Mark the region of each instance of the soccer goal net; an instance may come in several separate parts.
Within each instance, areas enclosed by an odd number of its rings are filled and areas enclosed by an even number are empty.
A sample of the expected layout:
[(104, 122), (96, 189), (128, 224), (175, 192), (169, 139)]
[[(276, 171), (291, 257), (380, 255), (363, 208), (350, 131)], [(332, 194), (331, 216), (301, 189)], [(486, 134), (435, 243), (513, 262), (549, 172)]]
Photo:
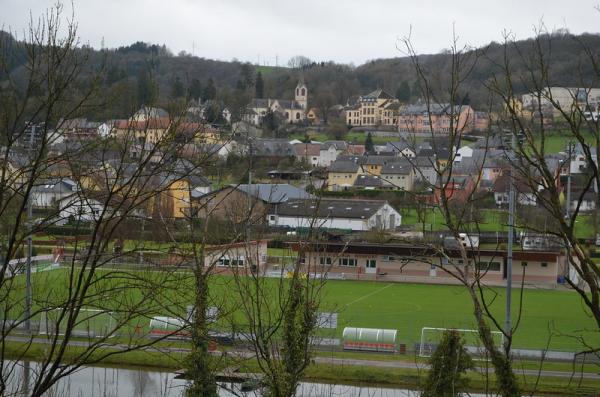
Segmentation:
[[(99, 309), (80, 309), (71, 332), (73, 336), (95, 338), (110, 336), (108, 337), (114, 337), (113, 331), (114, 331), (116, 324), (114, 313)], [(42, 312), (40, 323), (39, 333), (47, 335), (64, 335), (68, 325), (68, 313), (61, 309), (55, 309)]]
[[(471, 329), (436, 328), (434, 327), (422, 327), (421, 340), (418, 348), (419, 356), (422, 357), (430, 357), (435, 351), (440, 342), (445, 331), (451, 330), (458, 332), (464, 342), (465, 347), (470, 354), (477, 356), (486, 357), (486, 350), (481, 341), (477, 330)], [(496, 346), (501, 347), (504, 342), (504, 336), (502, 332), (498, 331), (491, 331)]]

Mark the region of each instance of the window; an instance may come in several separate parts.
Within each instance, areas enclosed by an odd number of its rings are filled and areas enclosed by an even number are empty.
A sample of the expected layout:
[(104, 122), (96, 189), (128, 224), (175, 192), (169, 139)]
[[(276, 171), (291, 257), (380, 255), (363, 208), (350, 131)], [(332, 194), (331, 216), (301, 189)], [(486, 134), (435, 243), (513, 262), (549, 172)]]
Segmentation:
[(544, 268), (548, 267), (548, 263), (546, 262), (542, 262), (541, 265), (541, 267), (545, 267)]
[(350, 258), (342, 258), (340, 261), (340, 266), (356, 267), (357, 263), (356, 259)]
[(233, 259), (231, 262), (231, 266), (236, 267), (243, 267), (244, 265), (244, 259)]
[(330, 265), (332, 264), (332, 260), (331, 257), (320, 257), (319, 259), (319, 263), (322, 265)]
[(395, 260), (394, 256), (385, 255), (387, 256), (383, 256), (383, 261), (393, 261)]
[(230, 266), (230, 259), (227, 257), (221, 257), (218, 261), (217, 266)]
[(368, 259), (370, 260), (366, 260), (366, 268), (376, 268), (376, 260), (372, 259)]
[(306, 94), (306, 92), (305, 88), (302, 88), (301, 91), (301, 96), (305, 96)]
[(276, 216), (274, 215), (270, 215), (269, 218), (271, 221), (275, 221), (276, 220)]
[(300, 113), (296, 113), (296, 120), (299, 120), (300, 118)]
[(501, 267), (500, 262), (478, 262), (476, 265), (476, 269), (482, 271), (500, 271)]

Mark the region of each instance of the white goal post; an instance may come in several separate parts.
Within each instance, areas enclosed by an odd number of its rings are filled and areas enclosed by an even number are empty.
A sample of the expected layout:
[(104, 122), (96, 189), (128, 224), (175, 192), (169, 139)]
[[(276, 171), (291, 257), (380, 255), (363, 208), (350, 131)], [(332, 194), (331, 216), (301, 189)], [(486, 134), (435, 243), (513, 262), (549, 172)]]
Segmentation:
[[(108, 337), (115, 337), (114, 332), (116, 324), (116, 320), (113, 313), (105, 310), (81, 308), (80, 309), (72, 331), (73, 336), (93, 338), (110, 336)], [(63, 336), (66, 326), (68, 313), (58, 324), (60, 314), (64, 310), (59, 308), (45, 311), (41, 315), (39, 330), (39, 334), (52, 335), (56, 333)]]
[[(419, 357), (430, 357), (438, 346), (444, 332), (450, 330), (458, 332), (465, 342), (465, 347), (470, 354), (480, 356), (486, 356), (486, 350), (479, 338), (479, 330), (471, 329), (442, 328), (438, 327), (423, 327), (421, 333), (421, 340), (419, 346)], [(499, 331), (491, 331), (492, 335), (495, 340), (495, 344), (500, 348), (504, 345), (504, 334)]]

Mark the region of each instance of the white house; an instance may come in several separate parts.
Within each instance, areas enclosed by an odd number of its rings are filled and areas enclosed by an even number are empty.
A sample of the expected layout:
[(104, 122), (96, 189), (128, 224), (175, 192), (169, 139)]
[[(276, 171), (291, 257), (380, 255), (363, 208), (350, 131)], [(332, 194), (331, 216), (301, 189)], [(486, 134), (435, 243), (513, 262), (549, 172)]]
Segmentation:
[(469, 158), (473, 156), (474, 149), (469, 146), (461, 146), (456, 152), (456, 154), (454, 158), (454, 161), (459, 162), (464, 158)]
[(324, 142), (321, 146), (318, 162), (318, 166), (323, 167), (329, 167), (338, 157), (338, 156), (347, 151), (349, 145), (344, 141), (335, 141), (333, 140)]
[(105, 209), (105, 206), (97, 200), (84, 197), (76, 194), (63, 198), (58, 202), (59, 206), (59, 221), (56, 223), (60, 225), (67, 223), (68, 221), (81, 222), (87, 222), (98, 221)]
[(385, 201), (379, 200), (324, 199), (303, 199), (299, 200), (290, 200), (275, 207), (268, 215), (268, 222), (270, 226), (274, 226), (294, 228), (306, 228), (311, 227), (329, 229), (340, 229), (356, 231), (381, 230), (392, 230), (401, 225), (401, 215)]
[(403, 140), (399, 141), (387, 143), (382, 151), (394, 153), (397, 156), (403, 158), (412, 158), (416, 157), (416, 153), (409, 143)]

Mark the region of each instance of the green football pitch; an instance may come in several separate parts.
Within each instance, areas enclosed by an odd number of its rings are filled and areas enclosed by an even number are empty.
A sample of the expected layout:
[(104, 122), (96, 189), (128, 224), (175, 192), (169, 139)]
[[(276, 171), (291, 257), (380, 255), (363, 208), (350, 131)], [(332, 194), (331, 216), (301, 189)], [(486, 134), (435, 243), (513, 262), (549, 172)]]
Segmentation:
[[(466, 288), (457, 286), (330, 280), (325, 284), (320, 311), (338, 312), (338, 326), (336, 330), (320, 330), (319, 334), (324, 337), (341, 337), (344, 326), (394, 329), (398, 331), (398, 342), (411, 346), (420, 341), (422, 327), (474, 329), (473, 309)], [(549, 345), (552, 350), (579, 351), (582, 347), (579, 337), (586, 337), (586, 342), (594, 346), (600, 345), (600, 334), (578, 295), (570, 291), (525, 289), (523, 293), (522, 311), (513, 346), (520, 348), (542, 349)], [(99, 272), (100, 276), (92, 288), (97, 292), (95, 299), (102, 298), (102, 304), (122, 308), (123, 302), (147, 302), (153, 315), (168, 316), (178, 313), (184, 314), (186, 306), (192, 303), (193, 278), (190, 272), (171, 273), (167, 280), (162, 272), (128, 272), (112, 274)], [(68, 277), (68, 270), (61, 269), (33, 275), (34, 303), (38, 307), (51, 300), (56, 304), (64, 293)], [(231, 277), (215, 276), (211, 280), (211, 293), (213, 301), (236, 308), (236, 299), (240, 299)], [(503, 289), (494, 288), (484, 291), (493, 315), (503, 324), (505, 297)], [(520, 289), (513, 291), (513, 323), (517, 323), (520, 303)], [(264, 279), (273, 293), (279, 287), (279, 279)], [(234, 321), (244, 322), (240, 313), (233, 313)], [(131, 288), (121, 290), (115, 287), (131, 283)], [(17, 288), (15, 294), (22, 297), (23, 289)], [(15, 285), (23, 284), (21, 275)], [(148, 282), (153, 282), (152, 287), (146, 287)], [(118, 294), (127, 294), (126, 300)], [(104, 295), (103, 290), (112, 291)]]

